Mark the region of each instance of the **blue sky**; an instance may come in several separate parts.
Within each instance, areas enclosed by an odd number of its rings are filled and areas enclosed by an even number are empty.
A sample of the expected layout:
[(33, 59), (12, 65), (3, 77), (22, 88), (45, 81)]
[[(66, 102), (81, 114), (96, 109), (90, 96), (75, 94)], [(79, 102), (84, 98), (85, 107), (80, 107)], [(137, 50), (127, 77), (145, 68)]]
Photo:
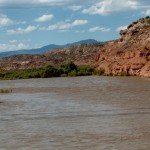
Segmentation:
[(115, 39), (119, 37), (119, 29), (125, 29), (127, 25), (134, 21), (138, 19), (146, 16), (150, 16), (150, 0), (0, 0), (0, 51), (6, 51), (24, 49), (35, 48), (50, 44), (63, 44), (70, 43), (81, 40), (86, 39), (95, 39), (99, 41), (106, 41)]

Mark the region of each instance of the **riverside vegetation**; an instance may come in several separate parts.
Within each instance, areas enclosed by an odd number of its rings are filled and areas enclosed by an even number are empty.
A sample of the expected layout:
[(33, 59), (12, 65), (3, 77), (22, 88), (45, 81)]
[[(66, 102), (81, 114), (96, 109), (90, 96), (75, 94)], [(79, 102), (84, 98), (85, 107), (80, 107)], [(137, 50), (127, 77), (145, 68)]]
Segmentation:
[(73, 63), (74, 62), (69, 62), (69, 63), (59, 66), (53, 66), (49, 65), (44, 67), (38, 68), (27, 69), (17, 70), (0, 70), (0, 79), (3, 80), (23, 79), (36, 78), (41, 78), (58, 77), (77, 76), (82, 76), (93, 75), (97, 75), (95, 74), (101, 75), (105, 73), (102, 71), (97, 72), (94, 68), (87, 66), (78, 66)]
[(0, 89), (0, 94), (12, 93), (12, 90), (10, 89)]

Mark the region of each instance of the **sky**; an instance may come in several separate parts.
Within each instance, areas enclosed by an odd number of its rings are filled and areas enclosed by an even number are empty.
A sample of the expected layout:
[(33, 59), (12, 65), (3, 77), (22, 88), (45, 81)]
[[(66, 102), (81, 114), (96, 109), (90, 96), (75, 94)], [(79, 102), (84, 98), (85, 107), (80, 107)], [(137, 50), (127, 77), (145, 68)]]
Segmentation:
[(130, 23), (139, 19), (150, 15), (150, 0), (0, 0), (0, 52), (24, 49), (36, 48), (44, 46), (50, 44), (56, 44), (60, 45), (74, 42), (87, 39), (94, 39), (100, 41), (106, 41), (113, 40), (119, 38), (119, 31), (126, 28)]

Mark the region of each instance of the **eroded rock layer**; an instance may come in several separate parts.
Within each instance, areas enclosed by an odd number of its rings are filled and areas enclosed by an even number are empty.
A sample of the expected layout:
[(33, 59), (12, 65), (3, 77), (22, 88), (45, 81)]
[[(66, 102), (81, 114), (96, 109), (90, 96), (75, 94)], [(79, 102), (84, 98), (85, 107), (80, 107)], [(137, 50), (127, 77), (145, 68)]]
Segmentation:
[(120, 31), (120, 35), (121, 35), (120, 39), (109, 43), (104, 45), (103, 47), (96, 56), (97, 66), (98, 69), (104, 69), (106, 74), (119, 75), (134, 75), (150, 77), (150, 19), (148, 16), (147, 18), (143, 18), (129, 25), (127, 29), (125, 30)]

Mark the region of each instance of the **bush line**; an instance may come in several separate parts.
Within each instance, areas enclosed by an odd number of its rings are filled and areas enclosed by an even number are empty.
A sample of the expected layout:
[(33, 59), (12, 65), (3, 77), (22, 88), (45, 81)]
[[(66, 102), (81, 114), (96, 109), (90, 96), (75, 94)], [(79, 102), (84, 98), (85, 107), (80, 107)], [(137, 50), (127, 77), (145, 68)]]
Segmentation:
[(60, 66), (53, 66), (49, 65), (44, 67), (38, 68), (27, 69), (17, 70), (0, 70), (0, 79), (3, 80), (23, 79), (36, 78), (44, 78), (57, 77), (80, 76), (96, 75), (100, 75), (104, 74), (104, 71), (97, 71), (93, 68), (88, 66), (78, 66), (73, 63), (74, 62), (70, 62)]

